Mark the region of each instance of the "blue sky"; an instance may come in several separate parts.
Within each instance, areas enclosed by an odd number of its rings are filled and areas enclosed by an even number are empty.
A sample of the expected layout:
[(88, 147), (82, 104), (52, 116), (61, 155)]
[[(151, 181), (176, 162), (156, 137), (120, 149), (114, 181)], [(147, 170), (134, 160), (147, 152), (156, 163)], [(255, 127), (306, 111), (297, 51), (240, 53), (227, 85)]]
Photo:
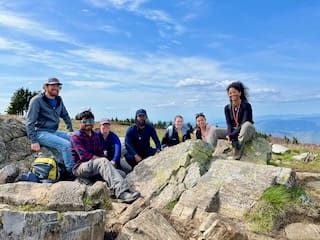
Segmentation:
[(183, 115), (186, 121), (193, 121), (195, 112), (204, 112), (212, 122), (224, 118), (223, 108), (228, 102), (225, 88), (231, 81), (242, 81), (249, 89), (249, 99), (253, 107), (254, 116), (320, 113), (320, 53), (319, 49), (320, 29), (320, 2), (307, 0), (266, 0), (262, 1), (246, 0), (183, 0), (179, 1), (123, 0), (86, 0), (70, 1), (0, 0), (0, 78), (1, 82), (0, 95), (0, 113), (5, 113), (14, 91), (21, 87), (34, 91), (41, 90), (43, 82), (49, 77), (58, 77), (63, 84), (61, 95), (72, 117), (83, 108), (91, 107), (97, 119), (104, 117), (117, 117), (121, 119), (134, 117), (135, 109), (145, 108), (151, 121), (170, 120), (177, 114)]

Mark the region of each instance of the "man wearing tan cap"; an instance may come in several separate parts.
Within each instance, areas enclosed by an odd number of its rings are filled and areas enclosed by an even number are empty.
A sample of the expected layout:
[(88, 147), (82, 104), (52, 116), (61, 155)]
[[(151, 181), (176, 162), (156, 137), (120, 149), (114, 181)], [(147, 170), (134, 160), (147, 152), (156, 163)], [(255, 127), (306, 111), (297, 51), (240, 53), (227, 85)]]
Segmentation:
[(72, 172), (73, 164), (71, 160), (70, 141), (70, 137), (67, 132), (61, 131), (58, 130), (60, 119), (61, 117), (63, 119), (69, 132), (73, 131), (71, 119), (59, 94), (62, 84), (57, 78), (49, 78), (43, 85), (44, 92), (41, 93), (33, 97), (30, 102), (26, 122), (26, 129), (28, 136), (31, 140), (31, 149), (36, 152), (40, 151), (40, 145), (55, 149), (60, 153), (64, 164), (68, 173)]

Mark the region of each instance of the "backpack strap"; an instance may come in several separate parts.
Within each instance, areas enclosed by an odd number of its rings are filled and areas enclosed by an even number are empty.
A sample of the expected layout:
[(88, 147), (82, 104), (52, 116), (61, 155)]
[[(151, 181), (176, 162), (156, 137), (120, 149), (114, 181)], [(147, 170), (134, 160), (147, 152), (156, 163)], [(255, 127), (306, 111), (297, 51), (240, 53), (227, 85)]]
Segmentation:
[(167, 128), (169, 139), (171, 139), (173, 134), (173, 125), (171, 125)]

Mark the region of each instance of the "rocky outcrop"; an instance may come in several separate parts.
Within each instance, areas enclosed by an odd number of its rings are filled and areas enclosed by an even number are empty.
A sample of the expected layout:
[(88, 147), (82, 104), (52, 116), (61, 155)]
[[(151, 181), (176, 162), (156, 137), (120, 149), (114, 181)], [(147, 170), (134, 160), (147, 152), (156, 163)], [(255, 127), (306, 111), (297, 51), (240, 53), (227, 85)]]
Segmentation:
[(19, 161), (27, 157), (32, 154), (28, 140), (27, 140), (25, 127), (24, 120), (20, 118), (16, 118), (10, 117), (12, 118), (0, 118), (0, 166), (7, 162)]
[(18, 211), (10, 208), (10, 206), (4, 205), (0, 205), (0, 239), (16, 240), (23, 239), (45, 240), (52, 239), (66, 239), (89, 240), (103, 240), (104, 238), (105, 210), (97, 210), (85, 212), (78, 212), (74, 211), (61, 213), (56, 211), (39, 211), (35, 212), (25, 211)]
[(183, 191), (194, 186), (200, 178), (203, 173), (206, 172), (211, 159), (211, 156), (214, 150), (212, 146), (202, 141), (188, 141), (166, 149), (160, 153), (143, 161), (134, 168), (134, 171), (127, 176), (127, 180), (132, 186), (134, 188), (140, 191), (143, 196), (150, 201), (150, 205), (154, 207), (161, 208), (165, 207), (170, 202), (179, 198)]
[(217, 212), (222, 214), (231, 218), (237, 218), (241, 219), (246, 212), (258, 201), (264, 191), (275, 184), (283, 184), (291, 187), (295, 182), (295, 176), (293, 170), (286, 168), (281, 168), (270, 166), (262, 166), (255, 164), (230, 160), (218, 160), (213, 162), (208, 172), (201, 178), (196, 186), (191, 189), (184, 192), (179, 201), (174, 208), (172, 212), (172, 216), (180, 218), (182, 220), (186, 220), (194, 218), (201, 218), (211, 212)]
[(37, 206), (46, 210), (52, 210), (65, 211), (86, 210), (99, 207), (103, 207), (110, 200), (109, 196), (110, 194), (103, 182), (96, 182), (93, 186), (88, 186), (75, 181), (61, 181), (54, 184), (50, 183), (19, 182), (0, 185), (0, 201), (14, 206)]
[[(105, 217), (105, 207), (111, 204), (108, 191), (103, 182), (97, 182), (92, 186), (88, 186), (75, 182), (42, 183), (20, 182), (0, 185), (0, 202), (9, 204), (0, 206), (0, 239), (76, 239), (87, 240), (104, 239)], [(93, 210), (99, 208), (101, 210)]]
[[(253, 239), (272, 239), (249, 231), (246, 224), (245, 216), (258, 202), (265, 190), (275, 185), (284, 185), (289, 188), (296, 184), (295, 172), (288, 168), (283, 168), (266, 165), (271, 157), (271, 145), (264, 139), (258, 138), (247, 144), (241, 161), (232, 160), (232, 150), (226, 141), (219, 141), (216, 149), (201, 140), (190, 140), (165, 150), (140, 162), (127, 177), (128, 184), (141, 192), (142, 197), (130, 205), (115, 202), (110, 197), (110, 193), (103, 182), (97, 182), (91, 187), (77, 181), (63, 181), (53, 184), (45, 183), (15, 182), (18, 175), (29, 170), (27, 165), (35, 158), (30, 151), (30, 145), (25, 134), (23, 121), (15, 119), (0, 120), (0, 239), (116, 239), (120, 240), (161, 239)], [(279, 235), (288, 237), (294, 234), (289, 227)], [(319, 184), (311, 181), (305, 182), (316, 189)], [(57, 154), (47, 149), (41, 148), (47, 154)], [(283, 225), (294, 223), (287, 220)]]

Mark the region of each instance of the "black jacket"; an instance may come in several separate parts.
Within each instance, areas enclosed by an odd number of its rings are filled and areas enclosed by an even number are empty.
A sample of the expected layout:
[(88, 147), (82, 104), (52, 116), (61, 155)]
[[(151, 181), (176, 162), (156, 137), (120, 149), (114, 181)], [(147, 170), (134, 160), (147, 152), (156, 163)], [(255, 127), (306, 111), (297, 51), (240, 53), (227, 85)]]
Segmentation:
[[(180, 143), (177, 130), (176, 127), (172, 126), (169, 126), (163, 138), (161, 143), (162, 145), (162, 147), (171, 146), (175, 145)], [(182, 129), (183, 138), (182, 141), (183, 142), (188, 139), (192, 139), (191, 138), (190, 130), (185, 126), (183, 126)]]

